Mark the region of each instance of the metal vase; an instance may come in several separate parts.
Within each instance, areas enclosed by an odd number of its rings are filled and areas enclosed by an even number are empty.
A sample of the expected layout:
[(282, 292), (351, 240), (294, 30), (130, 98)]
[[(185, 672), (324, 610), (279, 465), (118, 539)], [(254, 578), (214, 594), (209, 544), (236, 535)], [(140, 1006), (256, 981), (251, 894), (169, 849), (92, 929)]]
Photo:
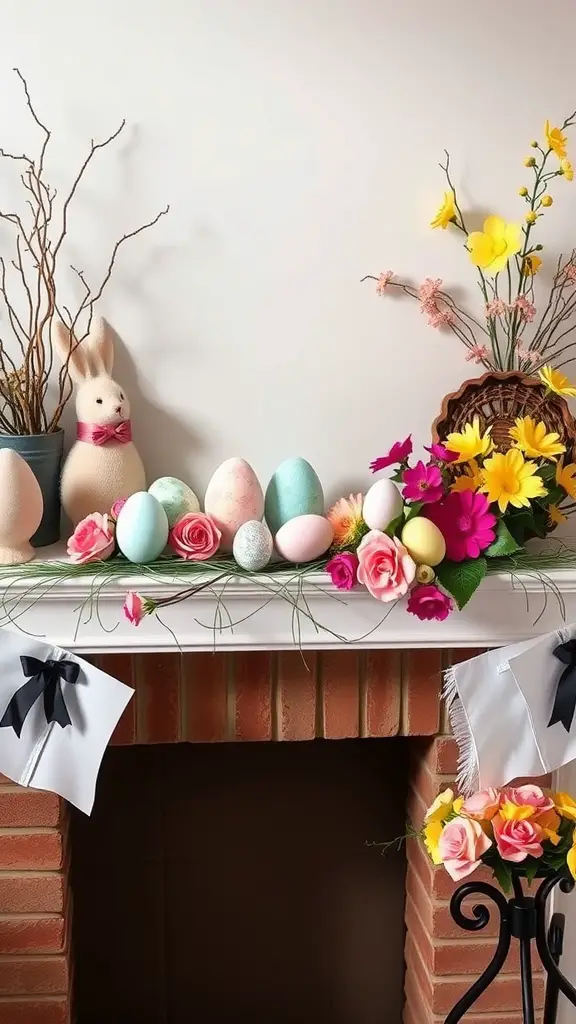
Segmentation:
[(37, 548), (56, 543), (60, 538), (60, 518), (61, 514), (60, 493), (60, 475), (63, 453), (64, 433), (61, 428), (52, 433), (33, 435), (12, 435), (0, 434), (0, 448), (9, 448), (15, 450), (27, 463), (32, 470), (41, 488), (44, 508), (41, 524), (31, 540), (32, 545)]

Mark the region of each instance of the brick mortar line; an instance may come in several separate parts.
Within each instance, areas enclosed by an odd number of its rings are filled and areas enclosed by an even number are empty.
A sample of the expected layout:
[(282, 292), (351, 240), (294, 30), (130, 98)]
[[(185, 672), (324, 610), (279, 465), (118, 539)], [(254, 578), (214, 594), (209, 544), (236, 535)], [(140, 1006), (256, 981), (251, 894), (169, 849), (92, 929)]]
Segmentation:
[(9, 835), (32, 835), (41, 834), (62, 836), (62, 831), (59, 826), (44, 826), (28, 827), (18, 826), (16, 827), (0, 827), (0, 836)]
[(46, 919), (58, 920), (67, 918), (65, 910), (61, 912), (50, 911), (42, 912), (22, 912), (0, 913), (0, 922), (16, 921), (20, 922), (25, 920), (34, 921), (42, 921)]
[[(59, 958), (66, 960), (67, 954), (63, 951), (58, 953), (30, 954), (23, 953), (19, 954), (0, 954), (0, 963), (16, 963), (20, 964), (39, 963), (45, 963), (47, 960), (52, 961)], [(24, 993), (27, 995), (30, 993)]]
[(405, 651), (401, 649), (399, 658), (398, 673), (399, 676), (398, 681), (400, 690), (398, 736), (406, 736), (405, 728), (408, 718), (408, 699), (409, 675), (406, 662)]
[(281, 713), (282, 705), (282, 684), (279, 678), (279, 659), (278, 652), (270, 652), (269, 675), (270, 722), (270, 737), (272, 742), (276, 742), (282, 739)]
[(33, 869), (29, 870), (0, 868), (0, 881), (4, 878), (26, 879), (31, 878), (39, 878), (59, 876), (65, 877), (67, 873), (66, 868), (50, 869)]

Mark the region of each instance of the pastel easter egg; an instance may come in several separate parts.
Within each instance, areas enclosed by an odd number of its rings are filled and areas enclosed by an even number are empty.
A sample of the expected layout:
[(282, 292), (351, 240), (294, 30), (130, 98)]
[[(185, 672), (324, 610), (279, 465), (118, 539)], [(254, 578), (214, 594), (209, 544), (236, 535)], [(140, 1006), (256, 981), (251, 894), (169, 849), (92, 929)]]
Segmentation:
[(285, 459), (272, 475), (266, 491), (265, 504), (265, 518), (273, 534), (276, 534), (283, 525), (294, 518), (307, 514), (323, 515), (324, 509), (324, 495), (320, 480), (310, 463), (300, 457)]
[(238, 565), (248, 571), (257, 571), (264, 568), (270, 561), (273, 549), (273, 539), (266, 523), (258, 521), (249, 521), (240, 526), (234, 538), (233, 547), (233, 555)]
[(148, 493), (152, 494), (163, 507), (167, 515), (169, 526), (174, 526), (177, 520), (187, 513), (200, 511), (200, 503), (194, 491), (186, 484), (177, 478), (169, 476), (158, 478), (148, 489)]
[(424, 517), (416, 516), (405, 524), (401, 536), (401, 540), (411, 556), (417, 564), (422, 564), (433, 567), (438, 565), (446, 556), (446, 544), (442, 533), (434, 523)]
[(163, 551), (167, 542), (169, 529), (167, 516), (164, 509), (154, 496), (144, 490), (133, 494), (127, 499), (118, 516), (116, 527), (116, 538), (119, 549), (131, 563), (146, 563), (154, 561)]
[(403, 499), (396, 485), (390, 479), (384, 478), (375, 482), (366, 493), (363, 504), (362, 515), (364, 520), (369, 528), (375, 530), (385, 531), (392, 521), (401, 514), (403, 507)]
[(306, 514), (297, 517), (284, 524), (275, 536), (275, 545), (278, 552), (286, 561), (293, 563), (305, 563), (321, 557), (328, 549), (332, 543), (334, 534), (332, 525), (325, 517), (314, 514)]
[(222, 534), (221, 550), (232, 551), (234, 538), (240, 526), (249, 521), (262, 519), (264, 508), (264, 500), (262, 490), (256, 474), (248, 462), (240, 458), (231, 458), (223, 463), (214, 473), (207, 487), (204, 504), (205, 512), (212, 518)]
[(35, 475), (25, 460), (13, 449), (5, 448), (0, 450), (0, 565), (22, 564), (34, 559), (34, 551), (29, 541), (41, 524), (43, 512), (43, 502), (42, 493)]

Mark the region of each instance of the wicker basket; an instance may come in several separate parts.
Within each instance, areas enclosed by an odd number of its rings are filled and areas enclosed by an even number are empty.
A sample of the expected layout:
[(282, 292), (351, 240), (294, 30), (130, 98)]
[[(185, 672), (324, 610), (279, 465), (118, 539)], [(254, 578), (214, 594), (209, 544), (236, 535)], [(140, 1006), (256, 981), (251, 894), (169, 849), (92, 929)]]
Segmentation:
[(517, 372), (489, 372), (478, 378), (466, 381), (457, 392), (448, 395), (444, 398), (440, 414), (432, 425), (433, 441), (444, 440), (450, 432), (461, 432), (466, 423), (471, 422), (475, 416), (479, 417), (481, 429), (492, 426), (492, 438), (498, 451), (505, 452), (513, 444), (508, 432), (518, 417), (528, 416), (545, 423), (548, 431), (557, 433), (567, 449), (566, 458), (573, 462), (576, 455), (576, 423), (565, 400), (559, 396), (546, 394), (544, 386), (539, 380)]

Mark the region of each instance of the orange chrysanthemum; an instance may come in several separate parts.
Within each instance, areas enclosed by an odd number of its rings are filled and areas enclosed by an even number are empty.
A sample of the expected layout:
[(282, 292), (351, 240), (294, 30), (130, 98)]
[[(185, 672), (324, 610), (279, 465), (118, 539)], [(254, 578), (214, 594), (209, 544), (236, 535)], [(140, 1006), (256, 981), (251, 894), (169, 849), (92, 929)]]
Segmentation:
[(328, 510), (327, 517), (333, 526), (334, 532), (333, 547), (338, 548), (346, 548), (357, 545), (366, 529), (362, 516), (363, 498), (362, 494), (351, 495), (347, 498), (341, 498)]

